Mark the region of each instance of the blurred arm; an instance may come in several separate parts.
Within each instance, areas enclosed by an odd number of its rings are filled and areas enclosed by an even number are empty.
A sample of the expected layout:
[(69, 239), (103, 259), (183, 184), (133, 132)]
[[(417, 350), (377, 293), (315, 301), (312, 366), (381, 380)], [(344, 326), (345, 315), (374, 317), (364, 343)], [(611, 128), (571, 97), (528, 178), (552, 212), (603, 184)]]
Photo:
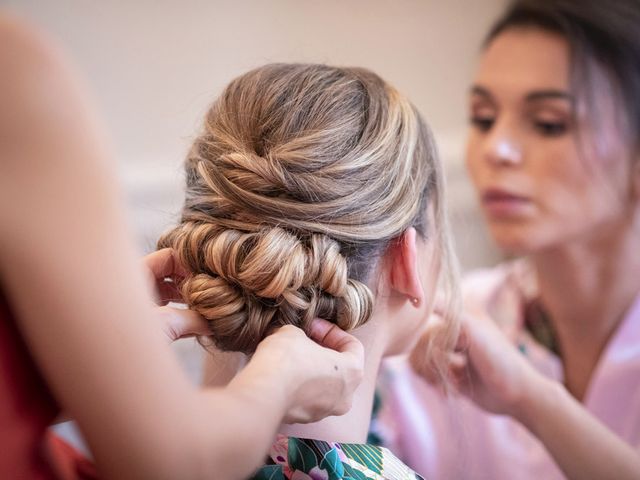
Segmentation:
[[(50, 43), (11, 18), (0, 14), (0, 209), (0, 280), (27, 344), (61, 406), (75, 418), (86, 437), (103, 478), (246, 478), (262, 461), (277, 428), (294, 400), (303, 375), (289, 366), (283, 349), (265, 348), (258, 362), (252, 362), (225, 390), (199, 391), (187, 381), (167, 343), (165, 333), (158, 326), (151, 299), (132, 244), (110, 170), (111, 155), (76, 76)], [(315, 373), (344, 387), (346, 380), (333, 373), (334, 364), (346, 365), (335, 351), (326, 364), (326, 372), (318, 368)], [(288, 343), (302, 342), (290, 335)], [(341, 398), (334, 387), (332, 399)]]
[[(489, 412), (502, 415), (509, 415), (521, 423), (540, 440), (567, 477), (575, 480), (612, 478), (619, 479), (637, 479), (640, 474), (640, 455), (604, 425), (571, 396), (563, 386), (539, 373), (508, 339), (495, 323), (479, 308), (468, 314), (462, 314), (462, 332), (457, 350), (449, 355), (447, 368), (450, 378), (458, 391), (465, 395), (481, 408)], [(425, 362), (424, 352), (429, 344), (430, 338), (443, 322), (439, 316), (431, 318), (427, 329), (411, 354), (412, 365), (419, 374), (432, 384), (439, 384), (441, 377), (435, 374), (437, 368)]]

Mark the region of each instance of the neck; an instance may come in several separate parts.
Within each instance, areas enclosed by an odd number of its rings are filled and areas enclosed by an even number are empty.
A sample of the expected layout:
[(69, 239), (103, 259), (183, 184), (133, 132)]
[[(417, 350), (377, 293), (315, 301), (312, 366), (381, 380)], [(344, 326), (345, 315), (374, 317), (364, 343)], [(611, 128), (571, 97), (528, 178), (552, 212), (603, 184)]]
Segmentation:
[[(374, 317), (364, 326), (359, 328), (354, 334), (363, 344), (366, 354), (363, 380), (354, 394), (352, 408), (348, 413), (339, 417), (329, 417), (319, 422), (308, 424), (281, 425), (279, 433), (289, 436), (347, 443), (365, 443), (371, 419), (372, 406), (378, 372), (383, 355), (386, 348), (384, 341), (385, 336), (378, 331), (378, 322)], [(227, 384), (245, 364), (245, 356), (238, 353), (216, 353), (205, 357), (203, 384), (209, 386), (221, 386)]]
[[(630, 222), (627, 224), (609, 228), (602, 234), (534, 254), (531, 258), (537, 274), (541, 303), (550, 316), (562, 354), (568, 388), (574, 381), (576, 397), (582, 397), (591, 374), (608, 341), (640, 290), (640, 257), (637, 253), (640, 230)], [(572, 380), (572, 375), (581, 379)]]
[(282, 425), (280, 431), (283, 435), (305, 438), (346, 443), (365, 443), (371, 419), (373, 401), (378, 373), (385, 347), (380, 341), (381, 336), (376, 334), (376, 323), (374, 319), (353, 333), (363, 344), (366, 353), (365, 357), (364, 378), (354, 395), (352, 407), (350, 411), (344, 415), (328, 417), (316, 423), (306, 424)]

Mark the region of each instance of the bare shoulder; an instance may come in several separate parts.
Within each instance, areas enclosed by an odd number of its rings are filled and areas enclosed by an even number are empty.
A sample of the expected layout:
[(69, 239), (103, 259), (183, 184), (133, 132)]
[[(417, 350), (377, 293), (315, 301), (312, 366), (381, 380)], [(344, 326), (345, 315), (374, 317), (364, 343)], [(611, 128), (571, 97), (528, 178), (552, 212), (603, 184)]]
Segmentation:
[(40, 114), (43, 105), (50, 105), (50, 100), (58, 95), (61, 86), (69, 81), (69, 68), (61, 51), (53, 40), (27, 21), (10, 13), (0, 10), (0, 80), (0, 104), (4, 105), (0, 112), (0, 131), (4, 131), (5, 139), (8, 133), (6, 129), (23, 121), (29, 123)]
[(38, 193), (45, 195), (43, 188), (55, 181), (60, 192), (81, 172), (80, 167), (89, 168), (86, 159), (104, 156), (89, 96), (79, 74), (56, 41), (25, 20), (0, 10), (0, 111), (0, 216), (4, 222), (7, 215), (13, 215), (16, 222), (24, 221), (13, 206), (17, 201), (25, 210), (28, 201), (35, 202)]
[(5, 10), (0, 9), (0, 61), (10, 63), (16, 67), (39, 63), (54, 65), (61, 61), (60, 52), (55, 41), (43, 31), (26, 19)]

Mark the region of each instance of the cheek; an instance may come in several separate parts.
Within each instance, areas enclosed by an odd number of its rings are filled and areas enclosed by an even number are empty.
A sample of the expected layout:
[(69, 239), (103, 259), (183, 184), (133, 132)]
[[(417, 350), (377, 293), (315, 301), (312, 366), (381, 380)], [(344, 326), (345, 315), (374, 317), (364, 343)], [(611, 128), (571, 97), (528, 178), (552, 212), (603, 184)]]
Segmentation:
[[(538, 205), (538, 215), (521, 231), (520, 240), (527, 250), (534, 251), (544, 247), (561, 244), (579, 238), (588, 238), (606, 231), (614, 224), (624, 219), (623, 183), (626, 181), (620, 171), (620, 163), (605, 163), (603, 158), (591, 159), (574, 154), (557, 157), (553, 162), (542, 162), (545, 171), (535, 175)], [(545, 160), (553, 160), (553, 155)]]
[(545, 158), (540, 160), (534, 168), (534, 175), (537, 201), (543, 214), (557, 214), (565, 210), (573, 210), (574, 206), (581, 203), (580, 199), (587, 189), (587, 179), (585, 175), (584, 168), (580, 168), (579, 161), (571, 155), (561, 154), (564, 152), (551, 152)]
[(540, 161), (544, 171), (539, 175), (538, 192), (542, 205), (547, 213), (554, 214), (570, 224), (582, 220), (596, 222), (601, 221), (607, 216), (618, 210), (624, 198), (628, 196), (628, 174), (623, 157), (624, 153), (616, 149), (609, 149), (605, 156), (598, 146), (591, 150), (579, 150), (571, 144), (555, 150), (547, 159)]
[(528, 183), (541, 220), (545, 217), (552, 217), (557, 215), (566, 208), (578, 203), (576, 199), (582, 195), (587, 178), (584, 164), (581, 160), (573, 134), (568, 134), (561, 138), (553, 139), (538, 139), (534, 142), (530, 142), (527, 154), (522, 166), (523, 179)]

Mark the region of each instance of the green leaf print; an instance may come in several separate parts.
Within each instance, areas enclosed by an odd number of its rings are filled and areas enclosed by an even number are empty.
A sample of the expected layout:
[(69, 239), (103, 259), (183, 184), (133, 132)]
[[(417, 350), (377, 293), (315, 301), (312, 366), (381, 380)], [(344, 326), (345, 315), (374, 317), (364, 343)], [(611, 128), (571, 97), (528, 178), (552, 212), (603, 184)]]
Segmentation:
[(381, 475), (383, 471), (383, 464), (384, 458), (382, 450), (380, 448), (367, 445), (349, 444), (342, 444), (342, 448), (345, 454), (370, 470), (375, 473)]
[(369, 480), (364, 473), (355, 469), (349, 465), (343, 462), (344, 474), (344, 480)]
[(343, 479), (344, 473), (344, 468), (342, 463), (339, 457), (337, 449), (333, 448), (325, 454), (319, 466), (320, 469), (327, 471), (329, 476), (328, 480), (339, 480)]
[(250, 480), (285, 480), (281, 465), (267, 465), (269, 466), (263, 466)]
[(309, 473), (312, 468), (318, 466), (318, 460), (313, 450), (302, 441), (296, 438), (290, 437), (288, 441), (288, 464), (292, 470), (298, 470), (304, 473)]

